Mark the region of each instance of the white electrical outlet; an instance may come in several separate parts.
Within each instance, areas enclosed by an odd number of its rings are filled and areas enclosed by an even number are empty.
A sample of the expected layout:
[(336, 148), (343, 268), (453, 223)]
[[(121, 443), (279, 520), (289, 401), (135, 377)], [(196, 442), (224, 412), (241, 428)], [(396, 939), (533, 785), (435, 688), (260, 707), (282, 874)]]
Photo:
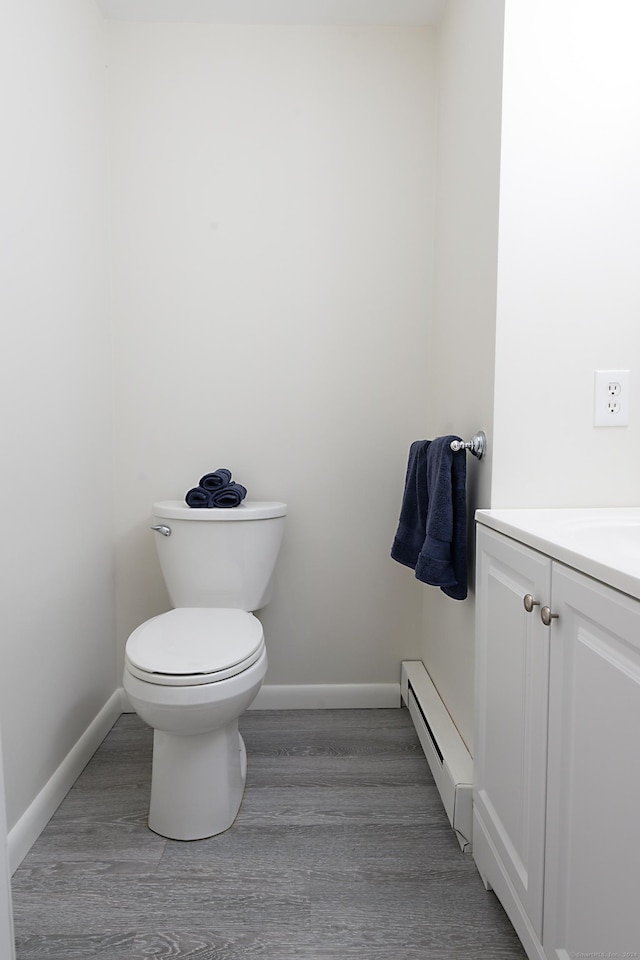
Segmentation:
[(630, 370), (595, 370), (594, 410), (594, 426), (627, 426), (629, 421)]

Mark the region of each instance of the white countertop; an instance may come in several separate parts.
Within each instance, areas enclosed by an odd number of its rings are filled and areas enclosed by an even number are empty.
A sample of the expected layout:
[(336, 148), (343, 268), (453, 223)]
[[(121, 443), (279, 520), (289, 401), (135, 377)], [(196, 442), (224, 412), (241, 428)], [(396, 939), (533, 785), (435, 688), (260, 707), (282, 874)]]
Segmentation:
[(558, 508), (477, 510), (475, 516), (476, 521), (525, 544), (563, 563), (634, 597), (640, 599), (640, 507), (618, 508)]

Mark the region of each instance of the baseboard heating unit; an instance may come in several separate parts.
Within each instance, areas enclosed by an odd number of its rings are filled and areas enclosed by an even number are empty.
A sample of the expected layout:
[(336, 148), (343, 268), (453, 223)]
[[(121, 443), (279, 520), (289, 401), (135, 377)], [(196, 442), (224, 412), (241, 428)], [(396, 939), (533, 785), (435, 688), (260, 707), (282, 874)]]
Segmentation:
[(471, 853), (473, 763), (472, 758), (424, 666), (421, 661), (403, 661), (401, 672), (401, 696), (408, 709), (443, 803), (445, 810), (463, 851)]

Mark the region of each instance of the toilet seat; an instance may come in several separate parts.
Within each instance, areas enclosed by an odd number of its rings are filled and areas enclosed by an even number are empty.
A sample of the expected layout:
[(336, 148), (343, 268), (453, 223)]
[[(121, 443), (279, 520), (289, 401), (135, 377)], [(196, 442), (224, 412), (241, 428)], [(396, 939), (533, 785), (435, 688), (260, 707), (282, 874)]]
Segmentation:
[(262, 625), (254, 615), (243, 610), (223, 608), (178, 608), (151, 619), (140, 625), (130, 636), (126, 645), (126, 666), (131, 674), (149, 683), (173, 686), (213, 683), (240, 674), (258, 660), (265, 647)]

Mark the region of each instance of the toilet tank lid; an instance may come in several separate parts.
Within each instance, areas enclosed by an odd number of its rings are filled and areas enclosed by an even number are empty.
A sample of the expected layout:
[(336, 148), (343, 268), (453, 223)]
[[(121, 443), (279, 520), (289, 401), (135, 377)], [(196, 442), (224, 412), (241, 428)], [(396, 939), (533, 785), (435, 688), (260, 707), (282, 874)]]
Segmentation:
[(233, 521), (266, 519), (286, 516), (288, 509), (285, 503), (274, 501), (243, 501), (238, 507), (224, 508), (191, 508), (184, 501), (174, 500), (158, 501), (153, 504), (153, 515), (159, 518), (188, 520)]

